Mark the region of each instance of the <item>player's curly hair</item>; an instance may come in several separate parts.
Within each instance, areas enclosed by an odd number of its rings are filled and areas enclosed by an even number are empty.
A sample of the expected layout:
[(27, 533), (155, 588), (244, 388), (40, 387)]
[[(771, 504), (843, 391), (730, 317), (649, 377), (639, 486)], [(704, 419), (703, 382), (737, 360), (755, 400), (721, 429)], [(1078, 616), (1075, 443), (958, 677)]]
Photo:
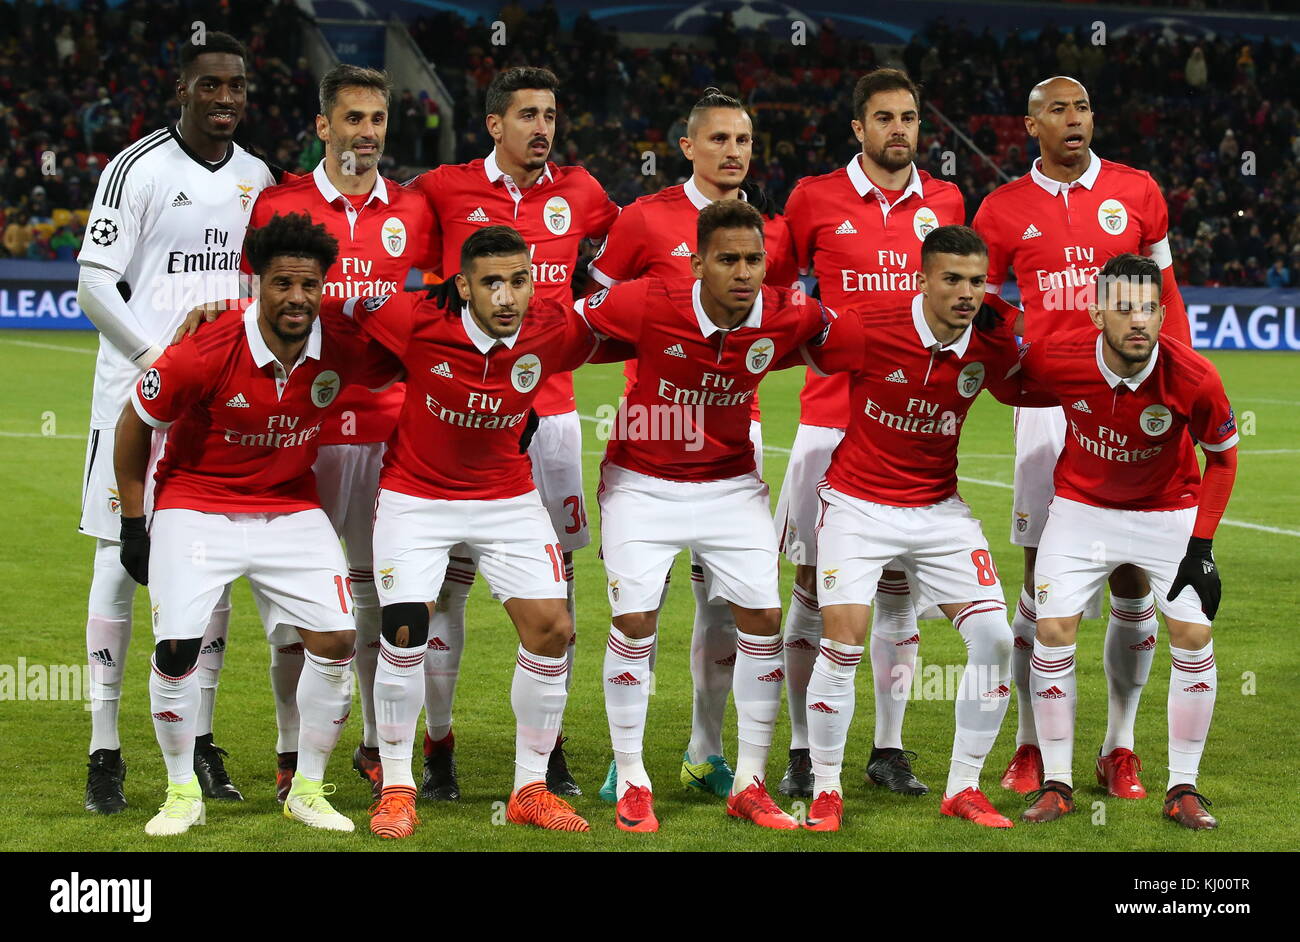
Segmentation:
[(331, 268), (338, 255), (338, 243), (323, 224), (313, 224), (308, 214), (275, 214), (263, 227), (247, 230), (243, 247), (244, 257), (255, 274), (262, 276), (272, 259), (278, 257), (314, 258), (321, 264), (322, 275)]
[(697, 253), (703, 256), (712, 234), (719, 229), (740, 229), (749, 228), (756, 229), (762, 235), (764, 227), (764, 219), (757, 209), (747, 202), (737, 199), (723, 199), (712, 203), (700, 211), (697, 218)]
[(554, 93), (559, 89), (559, 80), (551, 70), (544, 68), (519, 66), (500, 71), (492, 80), (485, 94), (485, 113), (506, 116), (513, 95), (516, 91), (532, 89), (548, 90)]
[(904, 71), (893, 68), (878, 68), (862, 76), (856, 83), (852, 98), (852, 116), (860, 121), (865, 121), (865, 109), (871, 97), (876, 93), (900, 90), (910, 92), (919, 110), (921, 97), (919, 88)]
[(202, 34), (203, 42), (196, 45), (193, 35), (188, 36), (180, 46), (179, 61), (181, 75), (187, 75), (192, 65), (199, 56), (211, 53), (229, 54), (237, 56), (246, 62), (247, 58), (247, 51), (245, 46), (231, 34), (220, 31), (209, 31)]
[(528, 255), (528, 246), (521, 234), (510, 226), (500, 225), (491, 225), (479, 229), (469, 236), (462, 245), (460, 260), (462, 273), (467, 273), (473, 261), (478, 258), (488, 256), (502, 256), (520, 254)]

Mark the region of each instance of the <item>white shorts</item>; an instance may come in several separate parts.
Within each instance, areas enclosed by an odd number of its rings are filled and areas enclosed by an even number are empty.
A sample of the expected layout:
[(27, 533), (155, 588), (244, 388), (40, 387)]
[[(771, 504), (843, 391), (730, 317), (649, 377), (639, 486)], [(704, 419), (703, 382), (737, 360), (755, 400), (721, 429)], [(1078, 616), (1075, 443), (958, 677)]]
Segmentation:
[(1053, 499), (1035, 564), (1035, 597), (1038, 619), (1071, 617), (1082, 613), (1116, 567), (1128, 563), (1146, 571), (1157, 605), (1166, 617), (1195, 624), (1210, 624), (1192, 587), (1185, 587), (1171, 604), (1166, 600), (1191, 535), (1196, 515), (1196, 507), (1170, 511), (1136, 511), (1102, 508), (1058, 497)]
[(751, 419), (749, 430), (749, 437), (754, 449), (754, 457), (757, 475), (762, 479), (764, 466), (763, 459), (764, 454), (763, 445), (763, 438), (761, 422)]
[[(88, 439), (83, 477), (81, 513), (79, 531), (95, 538), (116, 542), (120, 542), (121, 510), (114, 465), (115, 428), (91, 429)], [(145, 516), (151, 515), (154, 501), (154, 475), (165, 446), (166, 432), (154, 432), (145, 482)]]
[(800, 424), (797, 429), (780, 494), (774, 519), (781, 550), (789, 561), (796, 565), (817, 566), (817, 543), (816, 528), (821, 509), (816, 488), (825, 476), (834, 450), (844, 438), (845, 430)]
[(588, 545), (590, 540), (582, 477), (582, 443), (581, 422), (577, 411), (541, 417), (529, 449), (534, 483), (564, 552), (571, 553)]
[(720, 598), (747, 609), (779, 608), (778, 552), (771, 522), (768, 487), (756, 473), (714, 481), (682, 482), (650, 477), (607, 462), (603, 466), (598, 498), (601, 516), (601, 550), (607, 575), (607, 590), (614, 615), (657, 610), (664, 591), (664, 580), (678, 552), (687, 548), (703, 568), (707, 598)]
[(313, 469), (322, 506), (339, 538), (343, 540), (350, 573), (355, 578), (368, 578), (372, 568), (372, 544), (375, 503), (385, 447), (384, 443), (324, 445), (320, 447)]
[(1013, 511), (1010, 542), (1014, 545), (1033, 548), (1039, 545), (1048, 514), (1048, 508), (1054, 493), (1054, 470), (1065, 442), (1066, 424), (1064, 410), (1059, 407), (1044, 408), (1017, 408), (1014, 412), (1014, 435), (1015, 441)]
[(298, 641), (297, 628), (326, 632), (353, 629), (352, 601), (342, 550), (325, 513), (319, 509), (273, 514), (222, 514), (183, 509), (164, 509), (155, 513), (150, 527), (151, 541), (149, 584), (155, 640), (202, 638), (214, 606), (226, 586), (241, 576), (247, 576), (270, 644)]
[(451, 549), (462, 543), (498, 600), (567, 598), (562, 552), (549, 517), (536, 490), (511, 498), (492, 500), (439, 500), (417, 497), (381, 488), (378, 493), (374, 533), (374, 568), (380, 605), (436, 600), (442, 585)]
[(818, 534), (818, 605), (854, 604), (871, 605), (883, 570), (896, 566), (906, 572), (913, 589), (913, 603), (918, 613), (938, 604), (958, 604), (989, 599), (1002, 600), (1003, 594), (997, 571), (979, 522), (959, 495), (933, 505), (921, 507), (898, 507), (865, 501), (824, 486), (819, 490), (823, 512)]

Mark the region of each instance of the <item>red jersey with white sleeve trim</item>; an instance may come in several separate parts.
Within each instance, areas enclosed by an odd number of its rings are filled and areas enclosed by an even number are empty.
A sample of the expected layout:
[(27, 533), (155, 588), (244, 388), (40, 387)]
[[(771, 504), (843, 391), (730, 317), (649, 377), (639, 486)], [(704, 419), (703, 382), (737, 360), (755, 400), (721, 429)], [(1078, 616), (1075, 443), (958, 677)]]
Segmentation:
[(385, 453), (379, 487), (422, 498), (445, 500), (487, 500), (514, 497), (534, 490), (529, 455), (519, 453), (520, 434), (548, 374), (571, 371), (597, 354), (599, 340), (569, 303), (533, 299), (517, 333), (498, 342), (477, 326), (466, 307), (452, 314), (417, 293), (349, 300), (344, 309), (373, 337), (399, 358), (407, 370), (407, 393), (395, 432)]
[[(916, 292), (922, 241), (933, 228), (965, 222), (964, 200), (958, 187), (914, 167), (907, 187), (893, 205), (864, 172), (859, 154), (845, 168), (800, 180), (786, 203), (786, 211), (794, 255), (801, 270), (811, 270), (817, 277), (821, 300), (843, 316), (866, 309), (905, 308)], [(843, 429), (850, 421), (848, 376), (821, 377), (809, 370), (801, 396), (801, 424)]]
[(166, 448), (156, 473), (155, 509), (181, 508), (207, 512), (291, 512), (320, 507), (312, 467), (317, 457), (322, 428), (343, 389), (351, 383), (377, 389), (400, 376), (400, 364), (326, 300), (297, 362), (287, 373), (269, 349), (258, 328), (258, 305), (254, 302), (244, 311), (230, 310), (179, 344), (172, 346), (137, 382), (131, 395), (136, 413), (151, 427), (168, 430)]
[(1006, 279), (1009, 268), (1014, 270), (1025, 315), (1025, 338), (1034, 340), (1058, 330), (1089, 326), (1087, 305), (1095, 300), (1095, 276), (1109, 259), (1124, 252), (1152, 256), (1163, 272), (1162, 302), (1166, 307), (1164, 331), (1166, 337), (1191, 345), (1188, 317), (1172, 274), (1172, 258), (1168, 244), (1168, 215), (1166, 201), (1149, 173), (1101, 158), (1090, 152), (1089, 169), (1076, 181), (1067, 185), (1043, 175), (1037, 160), (1029, 173), (996, 189), (982, 203), (972, 223), (989, 247), (989, 287), (995, 291)]
[(640, 474), (678, 481), (720, 480), (753, 472), (756, 466), (749, 430), (751, 402), (769, 367), (823, 329), (827, 321), (820, 302), (787, 288), (761, 287), (746, 319), (732, 329), (719, 328), (709, 319), (700, 302), (701, 283), (693, 278), (645, 278), (603, 289), (577, 305), (596, 332), (634, 345), (640, 369), (614, 420), (605, 459)]
[[(534, 184), (523, 191), (498, 167), (494, 153), (465, 164), (439, 166), (417, 177), (408, 186), (423, 194), (433, 209), (442, 245), (441, 275), (446, 278), (460, 271), (460, 252), (464, 241), (478, 229), (491, 225), (509, 225), (518, 231), (529, 246), (535, 301), (548, 300), (571, 308), (572, 298), (571, 280), (583, 238), (603, 238), (619, 214), (619, 207), (608, 197), (600, 183), (582, 167), (549, 164)], [(576, 409), (571, 375), (555, 371), (547, 376), (533, 408), (542, 416), (569, 413)]]
[(844, 371), (850, 383), (850, 417), (845, 436), (834, 452), (825, 479), (837, 491), (875, 503), (905, 507), (928, 506), (943, 501), (957, 492), (958, 444), (963, 423), (980, 390), (986, 388), (1001, 401), (1017, 404), (1035, 404), (1021, 396), (1017, 344), (1013, 329), (1017, 310), (991, 295), (971, 326), (955, 342), (940, 346), (922, 313), (922, 296), (916, 295), (909, 304), (873, 309), (870, 313), (839, 315), (822, 341), (805, 344), (802, 351), (810, 366), (822, 375)]
[[(691, 269), (691, 255), (695, 251), (699, 211), (713, 202), (699, 190), (693, 177), (683, 183), (640, 198), (623, 210), (588, 269), (593, 280), (606, 287), (622, 282), (648, 277), (664, 279), (695, 278)], [(788, 225), (784, 215), (764, 220), (764, 247), (767, 254), (764, 284), (788, 288), (797, 280), (798, 270), (790, 244)], [(637, 379), (637, 361), (628, 361), (624, 370), (629, 390)], [(750, 416), (757, 421), (760, 417), (756, 396)]]
[(1206, 358), (1177, 340), (1159, 339), (1147, 367), (1133, 377), (1120, 378), (1102, 361), (1102, 336), (1094, 326), (1055, 334), (1028, 343), (1021, 361), (1026, 388), (1050, 393), (1063, 407), (1068, 426), (1064, 448), (1055, 468), (1054, 485), (1056, 495), (1098, 507), (1143, 511), (1175, 510), (1195, 506), (1199, 500), (1201, 476), (1194, 449), (1195, 442), (1207, 451), (1225, 452), (1239, 442), (1235, 416), (1216, 369)]
[[(410, 268), (433, 268), (439, 264), (441, 249), (426, 200), (381, 175), (360, 210), (327, 179), (323, 161), (312, 172), (263, 190), (253, 207), (248, 231), (264, 226), (274, 215), (307, 214), (314, 223), (323, 224), (339, 243), (338, 257), (326, 275), (322, 296), (341, 300), (362, 295), (382, 295), (402, 291)], [(356, 444), (386, 441), (394, 430), (404, 394), (404, 385), (397, 384), (377, 395), (360, 386), (346, 391), (338, 399), (321, 432), (320, 444)], [(250, 273), (245, 256), (244, 269)]]

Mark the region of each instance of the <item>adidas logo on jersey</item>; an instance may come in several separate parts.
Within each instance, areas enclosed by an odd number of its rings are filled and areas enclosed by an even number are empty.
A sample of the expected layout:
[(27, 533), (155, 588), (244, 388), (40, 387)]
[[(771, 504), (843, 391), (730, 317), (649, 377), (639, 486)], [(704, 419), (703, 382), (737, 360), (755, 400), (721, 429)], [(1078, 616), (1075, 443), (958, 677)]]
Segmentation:
[(901, 368), (894, 371), (886, 377), (886, 381), (897, 383), (906, 383), (907, 381)]
[(250, 405), (242, 393), (238, 393), (226, 402), (226, 407), (235, 408), (250, 408)]
[(1072, 408), (1079, 411), (1089, 414), (1091, 414), (1091, 410), (1086, 401), (1081, 399), (1073, 404)]
[(767, 682), (780, 683), (785, 677), (784, 672), (782, 668), (776, 668), (775, 670), (767, 674), (761, 676), (756, 679), (762, 682)]
[(623, 685), (627, 686), (640, 685), (641, 682), (633, 675), (628, 672), (624, 672), (620, 674), (609, 678), (608, 682), (612, 684)]
[(1049, 699), (1060, 699), (1067, 696), (1055, 685), (1047, 689), (1036, 693), (1040, 698)]
[(858, 230), (852, 225), (851, 221), (846, 219), (839, 225), (835, 231), (835, 234), (857, 234)]
[(192, 202), (183, 191), (179, 191), (177, 195), (170, 205), (172, 207), (179, 207), (192, 205)]
[(675, 257), (688, 257), (692, 254), (686, 242), (683, 241), (675, 248), (670, 252), (670, 256)]
[(489, 222), (489, 218), (481, 207), (478, 207), (466, 217), (467, 221), (474, 222)]
[(1042, 233), (1032, 224), (1030, 224), (1023, 234), (1022, 237), (1022, 241), (1042, 236)]
[(665, 354), (681, 358), (686, 358), (686, 354), (685, 354), (681, 344), (674, 344), (664, 349)]
[(1147, 638), (1140, 642), (1129, 646), (1130, 650), (1139, 651), (1151, 650), (1155, 648), (1157, 643), (1154, 635), (1149, 635)]
[(829, 706), (821, 701), (808, 705), (807, 710), (828, 714), (837, 714), (839, 711)]
[(106, 648), (91, 652), (90, 656), (91, 660), (97, 661), (104, 666), (111, 668), (117, 666), (115, 661), (113, 661), (110, 650)]
[(436, 374), (445, 378), (453, 378), (453, 374), (448, 362), (445, 361), (431, 368), (431, 372)]

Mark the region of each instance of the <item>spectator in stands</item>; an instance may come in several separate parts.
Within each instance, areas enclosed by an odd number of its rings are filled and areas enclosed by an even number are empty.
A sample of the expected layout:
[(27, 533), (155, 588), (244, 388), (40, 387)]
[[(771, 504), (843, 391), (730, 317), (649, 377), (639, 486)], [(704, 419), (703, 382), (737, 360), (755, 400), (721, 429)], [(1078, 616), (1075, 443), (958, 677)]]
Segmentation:
[(1276, 289), (1289, 288), (1291, 284), (1291, 274), (1283, 258), (1277, 257), (1267, 272), (1266, 278), (1268, 287)]
[(14, 213), (4, 231), (3, 243), (6, 253), (13, 258), (26, 258), (29, 246), (33, 238), (33, 228), (30, 223), (26, 212), (20, 210)]

